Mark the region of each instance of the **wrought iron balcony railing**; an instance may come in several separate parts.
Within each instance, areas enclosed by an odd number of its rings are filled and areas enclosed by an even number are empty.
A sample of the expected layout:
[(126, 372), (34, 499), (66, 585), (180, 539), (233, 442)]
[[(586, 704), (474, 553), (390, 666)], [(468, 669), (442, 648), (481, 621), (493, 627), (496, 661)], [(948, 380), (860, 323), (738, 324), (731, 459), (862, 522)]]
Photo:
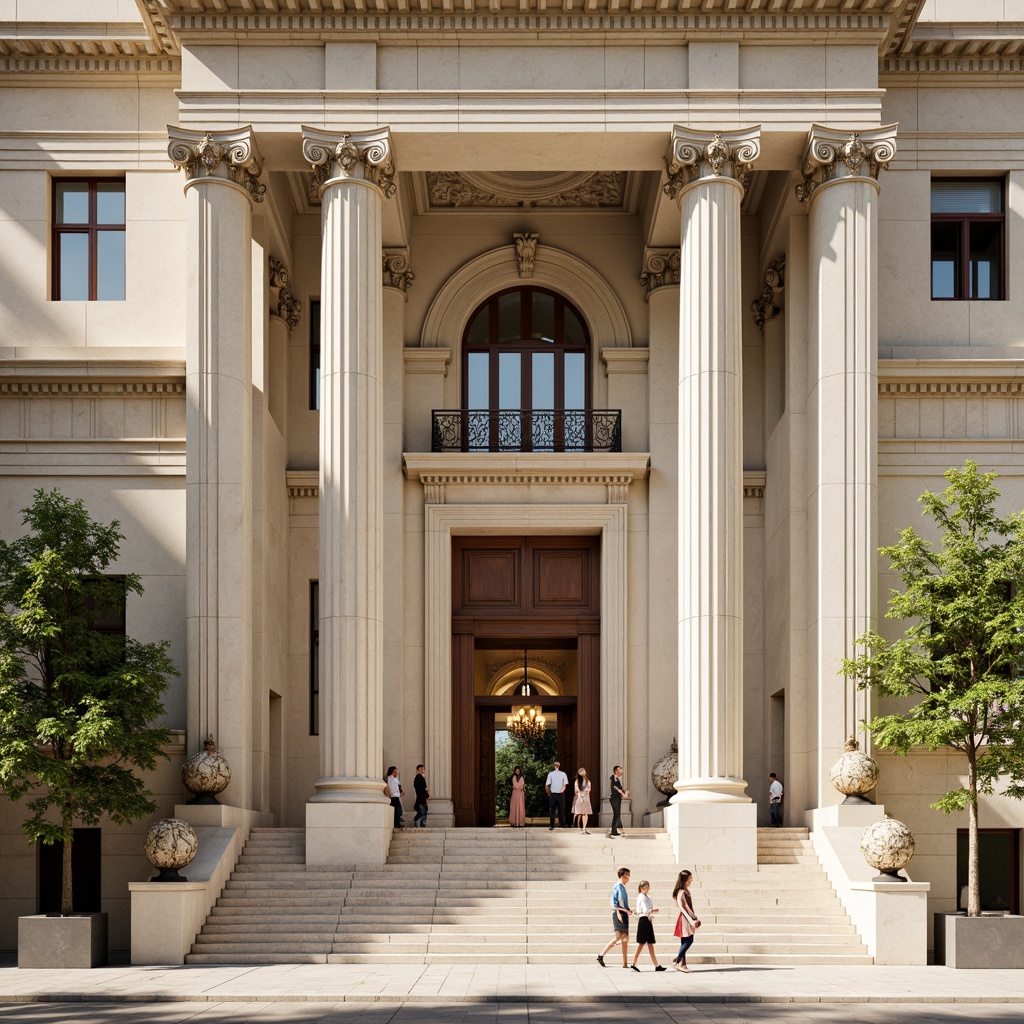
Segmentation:
[(616, 410), (432, 410), (432, 452), (621, 452), (621, 410)]

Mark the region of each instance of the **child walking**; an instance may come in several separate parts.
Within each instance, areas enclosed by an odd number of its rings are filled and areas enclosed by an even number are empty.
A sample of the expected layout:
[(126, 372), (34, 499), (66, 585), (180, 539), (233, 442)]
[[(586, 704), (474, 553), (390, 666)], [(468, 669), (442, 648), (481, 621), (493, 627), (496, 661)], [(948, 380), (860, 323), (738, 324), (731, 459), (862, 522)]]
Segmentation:
[(650, 883), (645, 880), (640, 882), (637, 910), (638, 920), (636, 936), (636, 948), (631, 966), (633, 970), (639, 972), (637, 962), (645, 945), (655, 967), (655, 971), (664, 971), (668, 969), (658, 963), (654, 947), (656, 942), (654, 933), (652, 916), (659, 911), (655, 908), (649, 895)]

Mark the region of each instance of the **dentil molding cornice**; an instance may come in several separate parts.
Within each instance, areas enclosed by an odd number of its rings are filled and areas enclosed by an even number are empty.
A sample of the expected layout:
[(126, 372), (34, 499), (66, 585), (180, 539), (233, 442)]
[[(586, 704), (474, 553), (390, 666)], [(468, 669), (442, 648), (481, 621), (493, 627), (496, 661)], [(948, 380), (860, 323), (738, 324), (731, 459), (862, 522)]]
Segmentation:
[(710, 132), (675, 125), (672, 130), (669, 152), (666, 158), (666, 169), (668, 180), (663, 187), (665, 194), (675, 200), (689, 184), (701, 179), (727, 178), (737, 181), (745, 191), (753, 163), (760, 154), (760, 126), (728, 131)]
[(218, 179), (230, 181), (244, 189), (255, 203), (262, 202), (267, 187), (259, 181), (261, 166), (256, 150), (251, 126), (225, 131), (206, 132), (167, 125), (169, 142), (168, 155), (172, 163), (186, 174), (186, 187)]
[(886, 169), (896, 153), (896, 135), (899, 124), (895, 123), (867, 131), (846, 131), (813, 124), (808, 134), (802, 164), (803, 182), (796, 185), (796, 196), (802, 202), (808, 202), (819, 188), (831, 182), (848, 178), (871, 179), (877, 181), (880, 171)]

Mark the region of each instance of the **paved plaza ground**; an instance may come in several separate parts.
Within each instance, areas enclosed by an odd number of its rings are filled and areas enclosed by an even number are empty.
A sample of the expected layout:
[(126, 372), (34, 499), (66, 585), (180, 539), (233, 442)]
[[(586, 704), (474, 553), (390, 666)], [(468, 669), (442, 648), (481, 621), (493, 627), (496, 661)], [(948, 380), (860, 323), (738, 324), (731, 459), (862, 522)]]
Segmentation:
[(13, 967), (0, 967), (0, 1020), (5, 1024), (143, 1024), (205, 1024), (288, 1021), (309, 1024), (574, 1024), (610, 1022), (634, 1024), (801, 1024), (843, 1022), (929, 1024), (978, 1021), (1020, 1023), (1024, 1018), (1024, 971), (954, 971), (939, 967), (758, 967), (705, 965), (690, 975), (624, 971), (619, 967), (602, 970), (596, 963), (565, 967), (537, 965), (481, 966), (408, 965), (401, 970), (347, 965), (149, 968), (113, 967), (87, 971), (20, 971)]

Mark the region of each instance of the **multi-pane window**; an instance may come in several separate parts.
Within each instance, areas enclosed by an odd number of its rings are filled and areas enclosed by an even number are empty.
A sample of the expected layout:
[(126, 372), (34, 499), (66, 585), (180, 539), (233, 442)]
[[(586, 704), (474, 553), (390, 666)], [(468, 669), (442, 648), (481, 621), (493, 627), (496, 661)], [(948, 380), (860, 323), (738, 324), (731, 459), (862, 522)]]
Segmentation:
[(950, 300), (996, 300), (1005, 298), (1004, 236), (1005, 224), (1003, 180), (985, 179), (935, 179), (931, 185), (932, 298)]
[(53, 204), (52, 233), (53, 275), (52, 294), (54, 300), (125, 300), (125, 183), (123, 179), (72, 179), (60, 178), (53, 181)]
[(311, 299), (309, 305), (309, 321), (310, 325), (309, 348), (309, 379), (308, 383), (309, 395), (309, 410), (319, 410), (320, 406), (321, 348), (320, 299)]
[(467, 411), (469, 435), (477, 440), (469, 445), (499, 449), (554, 450), (583, 447), (586, 425), (585, 411), (590, 408), (590, 344), (586, 325), (577, 310), (561, 296), (540, 287), (523, 287), (503, 291), (484, 302), (471, 316), (463, 338), (463, 408)]

